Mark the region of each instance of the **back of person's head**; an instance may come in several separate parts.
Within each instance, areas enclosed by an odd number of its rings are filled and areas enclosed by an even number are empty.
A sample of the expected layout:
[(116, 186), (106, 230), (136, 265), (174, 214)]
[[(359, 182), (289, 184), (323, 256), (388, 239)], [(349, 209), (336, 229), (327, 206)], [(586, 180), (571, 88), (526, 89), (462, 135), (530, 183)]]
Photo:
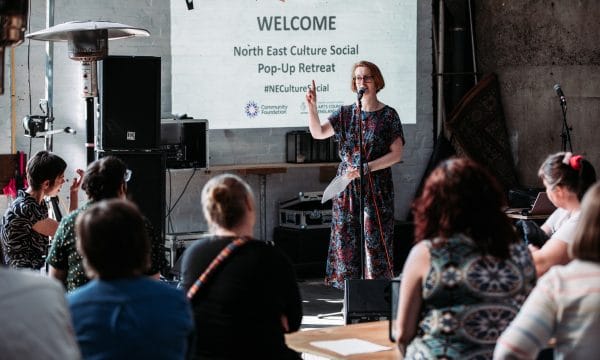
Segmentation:
[(126, 200), (116, 199), (99, 201), (87, 209), (77, 217), (76, 223), (77, 247), (83, 258), (86, 269), (92, 274), (106, 280), (122, 278), (140, 275), (150, 266), (150, 243), (144, 225), (142, 215), (135, 204)]
[(95, 201), (117, 197), (125, 181), (125, 176), (127, 169), (126, 164), (120, 159), (114, 156), (107, 156), (91, 163), (88, 167), (83, 177), (81, 187), (86, 193), (89, 198)]
[(574, 258), (600, 263), (600, 183), (597, 183), (588, 190), (583, 199), (581, 207), (581, 213), (574, 239), (569, 248), (570, 256)]
[(509, 244), (517, 241), (517, 236), (511, 223), (503, 210), (506, 200), (499, 184), (486, 169), (469, 159), (463, 158), (454, 158), (442, 162), (427, 178), (422, 194), (413, 204), (413, 211), (415, 222), (415, 241), (440, 237), (445, 240), (454, 234), (462, 233), (471, 237), (483, 253), (506, 259), (509, 255)]
[(205, 218), (211, 227), (217, 226), (224, 229), (231, 229), (241, 224), (248, 211), (249, 201), (253, 202), (253, 196), (252, 191), (248, 184), (238, 176), (231, 174), (222, 174), (211, 179), (206, 183), (202, 191), (202, 198), (203, 210)]
[(548, 156), (541, 166), (537, 175), (551, 187), (562, 186), (576, 194), (580, 202), (588, 189), (596, 180), (596, 173), (592, 164), (581, 155), (574, 155), (570, 152), (560, 152)]
[(35, 190), (40, 190), (44, 181), (49, 180), (49, 185), (53, 186), (57, 177), (64, 173), (67, 166), (66, 162), (62, 158), (57, 155), (47, 151), (39, 151), (27, 162), (27, 179), (30, 187)]

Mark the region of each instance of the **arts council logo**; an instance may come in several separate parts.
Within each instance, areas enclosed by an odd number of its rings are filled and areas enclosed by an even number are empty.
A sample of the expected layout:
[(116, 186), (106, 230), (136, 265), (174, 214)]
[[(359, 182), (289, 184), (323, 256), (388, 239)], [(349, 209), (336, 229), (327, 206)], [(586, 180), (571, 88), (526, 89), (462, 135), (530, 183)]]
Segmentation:
[(259, 107), (257, 103), (253, 101), (249, 101), (245, 106), (245, 113), (247, 117), (251, 118), (256, 117), (259, 113)]

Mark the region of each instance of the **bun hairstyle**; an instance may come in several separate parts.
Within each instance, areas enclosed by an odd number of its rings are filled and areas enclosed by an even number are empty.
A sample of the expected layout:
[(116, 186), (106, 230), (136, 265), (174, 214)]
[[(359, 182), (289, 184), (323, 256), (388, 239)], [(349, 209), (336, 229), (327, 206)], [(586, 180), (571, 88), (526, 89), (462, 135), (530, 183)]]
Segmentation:
[(596, 173), (594, 168), (590, 162), (581, 155), (574, 155), (570, 152), (560, 152), (548, 156), (538, 171), (538, 176), (543, 180), (551, 187), (562, 186), (566, 188), (577, 195), (578, 199), (581, 201), (585, 193), (588, 189), (596, 180)]
[(202, 191), (202, 196), (203, 212), (206, 220), (212, 228), (219, 227), (225, 229), (233, 229), (243, 221), (248, 211), (248, 200), (253, 201), (253, 196), (252, 191), (249, 186), (244, 180), (237, 176), (232, 174), (222, 174), (211, 179), (207, 182)]

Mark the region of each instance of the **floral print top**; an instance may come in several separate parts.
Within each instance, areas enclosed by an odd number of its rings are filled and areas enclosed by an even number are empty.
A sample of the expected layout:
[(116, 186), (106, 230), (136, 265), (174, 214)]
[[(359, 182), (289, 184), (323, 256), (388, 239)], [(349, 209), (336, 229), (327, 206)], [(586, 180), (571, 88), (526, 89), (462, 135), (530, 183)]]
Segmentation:
[(424, 241), (431, 254), (431, 268), (423, 284), (423, 302), (417, 336), (407, 348), (406, 359), (417, 359), (441, 358), (448, 359), (491, 359), (496, 341), (499, 336), (517, 314), (521, 306), (536, 282), (535, 268), (529, 251), (524, 241), (510, 245), (510, 258), (503, 260), (495, 257), (482, 255), (474, 241), (463, 234), (457, 234), (444, 241), (440, 239)]

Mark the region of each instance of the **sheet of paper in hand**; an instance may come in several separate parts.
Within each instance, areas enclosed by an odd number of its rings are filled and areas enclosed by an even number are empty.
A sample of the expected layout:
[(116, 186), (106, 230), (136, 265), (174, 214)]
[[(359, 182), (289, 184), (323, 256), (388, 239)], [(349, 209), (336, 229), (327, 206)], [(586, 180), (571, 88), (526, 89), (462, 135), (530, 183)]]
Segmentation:
[(340, 175), (335, 177), (326, 188), (323, 193), (322, 204), (331, 199), (345, 189), (352, 180), (344, 175)]

